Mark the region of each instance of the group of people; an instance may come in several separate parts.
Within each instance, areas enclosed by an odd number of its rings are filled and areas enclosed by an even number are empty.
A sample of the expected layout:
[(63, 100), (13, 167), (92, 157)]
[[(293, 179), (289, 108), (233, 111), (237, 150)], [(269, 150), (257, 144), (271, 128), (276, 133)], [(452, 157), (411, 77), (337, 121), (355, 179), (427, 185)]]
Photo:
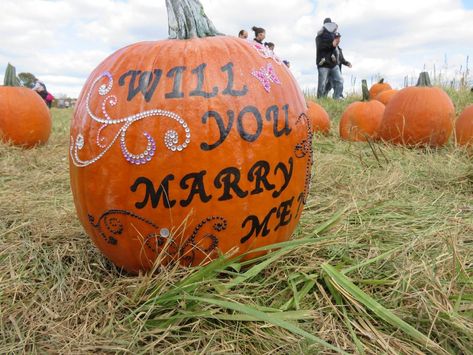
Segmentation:
[(316, 60), (318, 72), (318, 80), (317, 97), (319, 98), (326, 97), (331, 89), (334, 91), (333, 96), (334, 99), (343, 99), (343, 78), (341, 74), (341, 69), (342, 65), (348, 66), (350, 68), (352, 67), (351, 63), (346, 60), (343, 55), (343, 52), (339, 45), (341, 39), (341, 35), (338, 31), (338, 25), (329, 18), (325, 18), (322, 29), (318, 32), (315, 40), (316, 44)]
[[(266, 36), (266, 32), (264, 28), (254, 26), (253, 25), (252, 30), (254, 33), (254, 37), (253, 41), (254, 41), (266, 47), (272, 52), (274, 52), (275, 44), (272, 42), (262, 42), (265, 40)], [(243, 29), (238, 32), (238, 37), (242, 39), (248, 40), (248, 32)], [(283, 60), (283, 63), (288, 67), (290, 67), (290, 62), (286, 60)]]
[[(315, 40), (316, 44), (316, 61), (318, 72), (318, 77), (317, 98), (327, 97), (329, 92), (333, 89), (333, 99), (343, 99), (343, 78), (341, 72), (342, 64), (351, 68), (352, 64), (346, 60), (340, 47), (341, 35), (338, 31), (338, 25), (329, 18), (324, 19), (323, 26), (318, 32)], [(270, 50), (274, 51), (275, 45), (271, 42), (264, 42), (266, 35), (266, 30), (260, 27), (253, 26), (254, 37), (253, 41), (265, 46)], [(243, 29), (238, 32), (238, 37), (242, 39), (248, 40), (248, 32)], [(282, 61), (289, 67), (290, 63), (285, 60)]]

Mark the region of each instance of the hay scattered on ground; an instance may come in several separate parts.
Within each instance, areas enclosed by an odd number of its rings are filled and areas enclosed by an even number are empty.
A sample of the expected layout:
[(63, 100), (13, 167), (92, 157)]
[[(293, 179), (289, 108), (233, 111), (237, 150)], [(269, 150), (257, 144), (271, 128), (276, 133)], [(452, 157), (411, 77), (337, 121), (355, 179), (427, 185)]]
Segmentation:
[[(252, 265), (219, 261), (200, 269), (171, 269), (158, 274), (133, 277), (121, 274), (94, 247), (77, 220), (69, 186), (68, 160), (70, 110), (53, 110), (54, 130), (51, 140), (46, 146), (28, 151), (0, 144), (0, 353), (77, 353), (100, 352), (147, 353), (190, 353), (293, 354), (337, 351), (331, 347), (351, 353), (473, 353), (473, 163), (466, 151), (450, 145), (441, 150), (414, 150), (380, 144), (351, 144), (338, 139), (337, 120), (349, 100), (342, 102), (327, 100), (322, 103), (335, 121), (331, 136), (314, 138), (315, 162), (311, 195), (293, 241)], [(467, 92), (455, 96), (457, 108), (472, 100)]]

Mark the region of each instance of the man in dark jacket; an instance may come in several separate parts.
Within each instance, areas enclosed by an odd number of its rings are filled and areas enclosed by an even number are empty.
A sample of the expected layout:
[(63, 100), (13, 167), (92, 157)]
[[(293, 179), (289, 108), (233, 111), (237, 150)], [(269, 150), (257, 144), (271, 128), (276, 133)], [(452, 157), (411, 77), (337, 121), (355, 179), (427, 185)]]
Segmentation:
[[(345, 59), (342, 49), (339, 46), (341, 36), (339, 32), (335, 32), (335, 44), (337, 45), (334, 49), (333, 56), (330, 60), (335, 59), (336, 64), (339, 68), (340, 75), (334, 71), (330, 72), (325, 91), (326, 95), (334, 87), (334, 95), (333, 94), (334, 99), (338, 99), (343, 98), (342, 91), (343, 93), (343, 78), (341, 74), (342, 65), (348, 66), (349, 68), (353, 67), (351, 63)], [(338, 90), (335, 89), (337, 87)]]
[(337, 46), (335, 42), (335, 33), (338, 28), (337, 24), (332, 22), (330, 18), (325, 18), (322, 29), (318, 32), (315, 40), (316, 44), (316, 60), (318, 72), (318, 82), (317, 97), (319, 98), (327, 96), (325, 89), (330, 72), (335, 70), (333, 69), (337, 67), (334, 57), (334, 50)]

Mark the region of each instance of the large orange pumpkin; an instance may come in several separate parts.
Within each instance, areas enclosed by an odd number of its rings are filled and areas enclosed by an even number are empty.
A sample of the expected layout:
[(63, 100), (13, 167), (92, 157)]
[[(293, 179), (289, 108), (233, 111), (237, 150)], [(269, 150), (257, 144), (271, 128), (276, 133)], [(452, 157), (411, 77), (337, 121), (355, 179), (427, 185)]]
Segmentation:
[(430, 146), (435, 147), (444, 145), (448, 141), (453, 127), (454, 111), (454, 107), (450, 98), (442, 89), (431, 86), (428, 73), (422, 72), (419, 78), (417, 86), (405, 88), (399, 91), (391, 100), (386, 107), (380, 130), (380, 136), (383, 140), (399, 144), (403, 144), (411, 146)]
[(21, 87), (16, 75), (16, 69), (9, 63), (5, 73), (4, 82), (4, 86), (0, 86), (0, 139), (6, 142), (11, 142), (12, 144), (28, 148), (47, 142), (51, 131), (51, 118), (49, 110), (43, 100), (38, 94), (29, 88)]
[(470, 105), (464, 109), (464, 110), (460, 115), (456, 121), (455, 128), (456, 139), (458, 144), (464, 146), (473, 146), (473, 105)]
[[(102, 252), (116, 265), (133, 273), (151, 268), (156, 263), (178, 262), (185, 265), (201, 264), (231, 250), (236, 250), (236, 255), (264, 246), (287, 240), (298, 223), (309, 189), (312, 159), (312, 130), (304, 98), (294, 78), (282, 61), (261, 45), (234, 37), (219, 35), (204, 13), (198, 0), (167, 1), (171, 39), (137, 43), (119, 50), (99, 64), (87, 81), (78, 100), (71, 125), (70, 164), (71, 186), (79, 218), (87, 233)], [(252, 252), (247, 258), (262, 254)]]
[(314, 133), (319, 132), (324, 134), (328, 134), (331, 126), (331, 122), (328, 114), (324, 108), (320, 105), (312, 101), (308, 100), (307, 105), (308, 109), (307, 114), (312, 123), (312, 128)]
[(392, 98), (398, 91), (399, 90), (393, 89), (387, 89), (389, 90), (385, 90), (379, 93), (374, 99), (384, 104), (385, 105), (387, 105)]
[(383, 104), (378, 101), (374, 100), (369, 101), (369, 95), (366, 80), (362, 80), (363, 101), (351, 103), (345, 110), (341, 118), (339, 125), (340, 138), (351, 141), (360, 141), (377, 140), (379, 128), (384, 111), (385, 108)]
[(392, 89), (391, 85), (389, 83), (385, 83), (383, 78), (381, 78), (378, 83), (373, 84), (369, 90), (369, 97), (372, 99), (376, 98), (377, 95), (383, 91)]

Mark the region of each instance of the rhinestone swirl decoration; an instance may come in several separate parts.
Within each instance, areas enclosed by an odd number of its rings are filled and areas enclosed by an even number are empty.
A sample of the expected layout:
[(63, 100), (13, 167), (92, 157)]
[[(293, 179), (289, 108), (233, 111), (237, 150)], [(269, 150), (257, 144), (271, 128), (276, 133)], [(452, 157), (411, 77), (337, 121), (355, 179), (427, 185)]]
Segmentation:
[(303, 158), (307, 156), (306, 171), (304, 192), (303, 199), (303, 203), (306, 204), (308, 196), (310, 191), (310, 187), (312, 178), (311, 174), (313, 162), (313, 147), (312, 149), (313, 130), (311, 121), (306, 114), (302, 113), (298, 118), (295, 125), (305, 123), (307, 130), (307, 138), (303, 140), (296, 145), (294, 149), (295, 156), (298, 158)]
[[(186, 122), (178, 115), (169, 111), (158, 109), (154, 109), (141, 112), (126, 117), (118, 118), (112, 118), (107, 111), (107, 105), (112, 107), (116, 105), (118, 101), (117, 97), (113, 95), (108, 95), (112, 88), (114, 81), (112, 75), (107, 71), (95, 79), (86, 97), (86, 110), (90, 118), (101, 125), (98, 129), (95, 144), (102, 149), (100, 153), (93, 158), (84, 160), (79, 157), (79, 152), (85, 147), (85, 138), (80, 132), (75, 138), (71, 136), (70, 154), (73, 164), (78, 167), (85, 167), (95, 163), (104, 156), (118, 139), (122, 153), (125, 159), (130, 163), (136, 165), (143, 165), (151, 161), (156, 152), (156, 143), (152, 136), (146, 132), (142, 132), (147, 141), (147, 145), (144, 151), (136, 154), (129, 151), (126, 144), (126, 139), (127, 131), (134, 122), (153, 117), (154, 118), (160, 117), (174, 120), (183, 128), (185, 135), (184, 143), (179, 144), (179, 135), (177, 131), (173, 130), (168, 130), (165, 134), (164, 139), (164, 143), (167, 148), (173, 152), (181, 151), (189, 145), (191, 136), (190, 130)], [(96, 86), (98, 82), (105, 78), (109, 81), (100, 85), (97, 91), (100, 96), (105, 96), (101, 106), (103, 117), (98, 117), (91, 111), (89, 103)], [(112, 125), (122, 125), (110, 142), (105, 142), (105, 138), (100, 136), (103, 130)]]

